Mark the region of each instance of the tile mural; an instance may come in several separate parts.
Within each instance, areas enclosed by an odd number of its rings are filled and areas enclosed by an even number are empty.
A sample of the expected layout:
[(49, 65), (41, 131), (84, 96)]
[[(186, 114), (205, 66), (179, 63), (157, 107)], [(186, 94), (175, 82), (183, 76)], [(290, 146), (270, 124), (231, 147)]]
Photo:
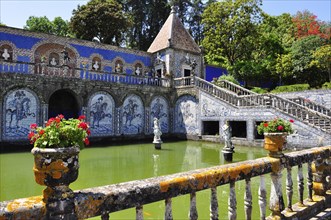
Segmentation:
[(107, 93), (104, 93), (100, 92), (98, 93), (93, 95), (90, 99), (88, 107), (89, 111), (89, 119), (91, 134), (91, 136), (101, 136), (110, 135), (114, 133), (113, 123), (114, 117), (114, 101), (112, 97)]
[(187, 95), (186, 95), (179, 98), (176, 103), (175, 112), (175, 116), (174, 131), (177, 133), (194, 134), (198, 134), (197, 115), (198, 103), (194, 97)]
[(144, 109), (142, 101), (140, 97), (132, 94), (127, 97), (124, 102), (122, 108), (122, 112), (121, 116), (122, 122), (122, 133), (125, 134), (136, 134), (144, 132), (143, 128), (144, 122)]
[(14, 90), (8, 93), (4, 100), (4, 104), (3, 109), (4, 107), (3, 116), (4, 119), (3, 124), (3, 140), (26, 140), (28, 134), (30, 130), (30, 125), (37, 122), (38, 114), (37, 116), (38, 108), (39, 104), (34, 94), (27, 89), (20, 89), (18, 90)]
[(152, 131), (153, 129), (153, 121), (154, 117), (158, 118), (159, 120), (162, 133), (168, 133), (169, 131), (169, 110), (168, 103), (165, 98), (164, 98), (160, 96), (156, 96), (152, 101), (150, 107), (150, 113), (151, 111), (150, 118), (150, 126)]

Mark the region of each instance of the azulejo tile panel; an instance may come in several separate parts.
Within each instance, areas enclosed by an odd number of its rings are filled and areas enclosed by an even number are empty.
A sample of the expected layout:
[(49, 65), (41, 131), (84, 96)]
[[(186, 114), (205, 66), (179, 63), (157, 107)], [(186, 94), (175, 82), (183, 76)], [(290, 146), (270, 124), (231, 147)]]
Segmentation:
[(89, 103), (88, 110), (89, 108), (89, 120), (90, 124), (91, 136), (99, 136), (112, 135), (114, 132), (113, 124), (114, 118), (114, 101), (112, 97), (107, 93), (103, 92), (99, 92), (91, 96)]
[(30, 125), (33, 123), (37, 123), (39, 104), (34, 93), (27, 89), (19, 89), (17, 90), (10, 91), (4, 99), (3, 114), (4, 121), (3, 122), (3, 129), (4, 127), (3, 138), (5, 140), (27, 140), (27, 136), (30, 130)]
[(132, 95), (127, 96), (123, 104), (121, 114), (122, 123), (121, 130), (123, 134), (138, 134), (143, 132), (144, 124), (144, 109), (142, 101), (140, 97), (136, 95), (132, 94)]
[(150, 127), (153, 128), (153, 120), (154, 118), (158, 118), (159, 120), (162, 133), (168, 133), (169, 131), (169, 107), (168, 103), (165, 98), (161, 96), (156, 96), (152, 101), (150, 107), (150, 113), (151, 111), (150, 118)]
[(179, 98), (176, 103), (175, 112), (175, 117), (174, 130), (176, 133), (193, 134), (197, 134), (198, 132), (197, 113), (198, 105), (197, 100), (193, 97), (188, 95), (184, 95)]

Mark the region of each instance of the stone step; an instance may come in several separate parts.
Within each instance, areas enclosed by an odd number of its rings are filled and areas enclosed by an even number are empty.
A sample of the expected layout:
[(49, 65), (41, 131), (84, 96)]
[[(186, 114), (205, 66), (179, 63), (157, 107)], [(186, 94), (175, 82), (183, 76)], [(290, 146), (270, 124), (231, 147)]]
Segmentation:
[(331, 208), (326, 208), (326, 209), (322, 211), (315, 216), (309, 219), (310, 220), (330, 220), (331, 218)]

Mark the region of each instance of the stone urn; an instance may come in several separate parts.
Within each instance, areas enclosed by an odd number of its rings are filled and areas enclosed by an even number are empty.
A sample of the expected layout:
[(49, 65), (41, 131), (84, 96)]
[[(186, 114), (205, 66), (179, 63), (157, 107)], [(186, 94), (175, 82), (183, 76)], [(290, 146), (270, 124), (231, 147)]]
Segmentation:
[(80, 151), (79, 147), (60, 148), (42, 148), (34, 147), (31, 152), (34, 156), (34, 165), (33, 169), (35, 177), (35, 180), (38, 184), (48, 186), (43, 192), (43, 200), (46, 204), (46, 217), (49, 219), (76, 219), (76, 216), (74, 212), (74, 192), (69, 188), (69, 184), (73, 182), (77, 179), (79, 166), (78, 155)]
[(280, 155), (283, 153), (281, 153), (283, 149), (286, 142), (287, 133), (283, 133), (277, 132), (279, 133), (264, 133), (264, 149), (268, 150), (272, 156)]

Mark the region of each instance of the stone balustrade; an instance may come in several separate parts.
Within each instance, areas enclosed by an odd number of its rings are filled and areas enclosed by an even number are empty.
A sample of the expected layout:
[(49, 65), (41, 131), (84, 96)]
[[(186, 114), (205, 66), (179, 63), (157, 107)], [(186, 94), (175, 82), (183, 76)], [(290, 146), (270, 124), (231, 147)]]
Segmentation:
[(122, 74), (110, 72), (100, 71), (95, 71), (89, 70), (85, 68), (82, 69), (78, 68), (72, 68), (69, 66), (64, 65), (62, 66), (51, 66), (45, 63), (38, 63), (16, 62), (12, 62), (0, 60), (0, 73), (7, 73), (30, 74), (34, 74), (47, 77), (79, 78), (94, 81), (102, 81), (112, 83), (130, 84), (143, 85), (155, 86), (160, 87), (171, 87), (170, 79), (162, 78), (158, 78), (146, 76), (141, 76), (126, 74)]
[[(164, 219), (177, 219), (172, 213), (172, 201), (175, 197), (190, 194), (189, 219), (198, 219), (196, 191), (204, 190), (210, 190), (210, 219), (218, 219), (219, 215), (217, 188), (222, 185), (229, 185), (228, 219), (237, 219), (237, 200), (243, 198), (237, 198), (235, 184), (239, 181), (245, 181), (244, 207), (246, 219), (252, 219), (252, 207), (256, 206), (255, 210), (260, 210), (260, 219), (307, 219), (329, 206), (331, 202), (330, 183), (330, 167), (331, 145), (283, 154), (279, 157), (266, 157), (258, 159), (218, 166), (158, 177), (80, 190), (74, 192), (75, 212), (78, 219), (83, 219), (100, 215), (102, 219), (109, 219), (110, 213), (130, 208), (136, 207), (136, 219), (143, 219), (143, 206), (156, 201), (165, 201)], [(0, 219), (42, 219), (45, 215), (45, 206), (40, 196), (0, 202)], [(251, 190), (251, 178), (260, 178), (260, 183), (258, 195), (253, 195)], [(295, 181), (297, 185), (298, 193), (296, 204), (293, 203), (294, 186)], [(271, 175), (271, 188), (270, 193), (266, 186), (266, 175)], [(286, 191), (282, 187), (282, 176), (286, 171)], [(305, 182), (308, 187), (308, 199), (303, 199)], [(268, 196), (271, 215), (267, 217), (267, 200)], [(298, 167), (297, 178), (292, 177), (294, 167)], [(252, 204), (252, 196), (258, 196), (258, 204)], [(303, 167), (307, 167), (307, 176), (306, 181), (303, 172)], [(283, 202), (285, 195), (287, 203)]]

